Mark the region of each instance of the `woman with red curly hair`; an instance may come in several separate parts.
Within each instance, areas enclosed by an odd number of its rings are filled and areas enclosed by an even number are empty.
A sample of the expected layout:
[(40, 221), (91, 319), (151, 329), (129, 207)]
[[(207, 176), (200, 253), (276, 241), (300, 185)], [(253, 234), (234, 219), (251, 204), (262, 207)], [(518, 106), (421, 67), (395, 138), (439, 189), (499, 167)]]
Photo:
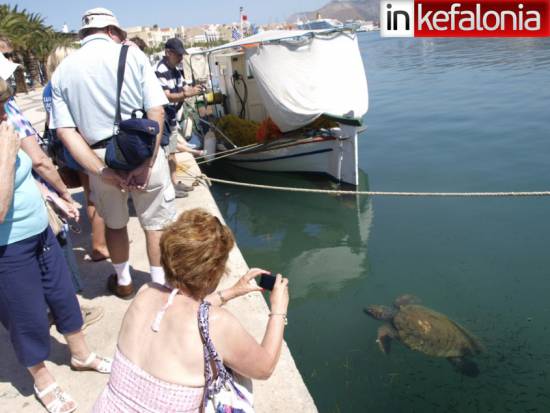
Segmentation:
[(272, 374), (280, 355), (288, 303), (288, 281), (278, 273), (271, 296), (271, 312), (261, 345), (252, 337), (232, 314), (221, 307), (225, 302), (248, 293), (261, 290), (251, 279), (268, 272), (260, 269), (251, 269), (232, 287), (223, 291), (214, 292), (225, 270), (229, 254), (234, 245), (234, 239), (230, 229), (222, 224), (218, 218), (200, 208), (182, 213), (176, 222), (165, 228), (160, 243), (162, 260), (167, 282), (166, 286), (150, 283), (141, 288), (128, 310), (123, 320), (109, 383), (94, 406), (93, 412), (198, 412), (202, 410), (205, 386), (205, 367), (203, 343), (199, 326), (206, 331), (216, 351), (226, 366), (244, 376), (265, 380)]

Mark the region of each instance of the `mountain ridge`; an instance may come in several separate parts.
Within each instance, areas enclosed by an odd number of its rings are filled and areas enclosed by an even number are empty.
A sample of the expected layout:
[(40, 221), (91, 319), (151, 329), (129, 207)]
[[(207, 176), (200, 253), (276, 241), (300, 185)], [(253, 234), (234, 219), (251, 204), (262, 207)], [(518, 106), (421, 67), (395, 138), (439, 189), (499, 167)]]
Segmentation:
[(379, 21), (379, 0), (355, 0), (343, 1), (333, 0), (317, 10), (307, 12), (295, 13), (288, 17), (287, 21), (293, 23), (299, 20), (314, 20), (318, 14), (323, 18), (332, 18), (344, 22), (348, 20), (369, 20), (377, 22)]

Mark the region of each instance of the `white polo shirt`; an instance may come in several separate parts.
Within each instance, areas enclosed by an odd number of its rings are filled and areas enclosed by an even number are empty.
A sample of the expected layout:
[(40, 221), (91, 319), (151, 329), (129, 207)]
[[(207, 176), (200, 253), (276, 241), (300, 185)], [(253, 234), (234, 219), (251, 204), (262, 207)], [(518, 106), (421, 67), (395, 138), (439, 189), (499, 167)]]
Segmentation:
[[(54, 73), (51, 80), (52, 88), (52, 118), (50, 122), (50, 128), (76, 127), (88, 144), (92, 145), (113, 135), (113, 126), (115, 122), (117, 74), (119, 55), (122, 46), (114, 42), (106, 34), (95, 34), (82, 39), (81, 48), (63, 60)], [(128, 51), (125, 73), (121, 94), (121, 115), (123, 120), (130, 118), (132, 111), (136, 109), (149, 109), (169, 103), (167, 98), (146, 56), (137, 47), (130, 47)]]

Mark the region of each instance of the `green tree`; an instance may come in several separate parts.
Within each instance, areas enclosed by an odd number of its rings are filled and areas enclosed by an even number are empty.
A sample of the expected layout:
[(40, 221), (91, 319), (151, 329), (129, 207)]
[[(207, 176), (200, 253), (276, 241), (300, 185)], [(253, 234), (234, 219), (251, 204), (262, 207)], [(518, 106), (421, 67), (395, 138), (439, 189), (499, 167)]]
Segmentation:
[[(18, 11), (17, 6), (11, 8), (7, 5), (0, 5), (0, 35), (9, 39), (13, 46), (16, 54), (15, 61), (19, 63), (22, 59), (19, 50), (25, 46), (23, 38), (25, 22), (23, 15)], [(27, 90), (23, 69), (21, 67), (16, 70), (15, 76), (17, 92), (26, 92)]]
[(22, 51), (24, 64), (30, 77), (35, 84), (41, 84), (40, 72), (39, 61), (37, 57), (37, 52), (46, 39), (47, 42), (47, 35), (49, 28), (44, 25), (44, 20), (40, 15), (32, 13), (23, 13), (26, 20), (26, 27), (27, 31), (24, 38), (26, 48)]
[[(73, 36), (55, 32), (52, 27), (45, 24), (44, 19), (40, 14), (28, 12), (26, 9), (19, 10), (17, 6), (0, 5), (0, 35), (7, 37), (12, 43), (16, 57), (15, 61), (23, 65), (24, 69), (35, 84), (40, 84), (40, 70), (44, 70), (46, 58), (52, 50), (61, 45), (67, 45), (74, 41)], [(27, 90), (23, 69), (18, 69), (15, 74), (17, 88), (17, 92), (26, 92)]]

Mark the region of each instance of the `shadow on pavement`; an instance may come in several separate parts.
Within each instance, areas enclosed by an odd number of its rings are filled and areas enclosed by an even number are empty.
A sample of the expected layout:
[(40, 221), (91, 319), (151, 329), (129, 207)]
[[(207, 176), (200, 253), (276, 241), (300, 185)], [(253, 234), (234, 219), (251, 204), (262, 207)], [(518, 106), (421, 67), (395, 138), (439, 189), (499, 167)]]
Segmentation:
[[(94, 262), (89, 259), (89, 251), (91, 251), (91, 228), (90, 223), (86, 215), (85, 208), (81, 208), (81, 216), (79, 224), (81, 230), (80, 233), (71, 232), (70, 235), (76, 260), (79, 266), (80, 273), (83, 283), (83, 287), (82, 298), (91, 299), (98, 297), (112, 295), (107, 289), (107, 280), (110, 274), (114, 274), (114, 268), (109, 260)], [(136, 270), (131, 267), (131, 272), (135, 289), (136, 291), (144, 284), (150, 281), (150, 277), (149, 273)], [(73, 194), (74, 199), (84, 206), (85, 202), (82, 190), (80, 192)], [(130, 210), (130, 217), (135, 216), (135, 212), (132, 207)], [(130, 250), (133, 246), (133, 242), (130, 238)]]
[[(17, 397), (18, 395), (29, 396), (33, 394), (33, 384), (32, 377), (25, 367), (17, 362), (16, 356), (12, 346), (8, 331), (3, 328), (0, 331), (0, 354), (3, 354), (0, 358), (0, 383), (10, 383), (16, 389), (18, 393), (8, 394), (0, 394), (0, 398), (4, 398)], [(69, 366), (70, 354), (67, 345), (59, 342), (56, 338), (51, 337), (50, 342), (50, 354), (48, 361), (60, 366), (63, 365)]]
[[(87, 259), (91, 244), (91, 229), (84, 207), (81, 210), (81, 218), (79, 224), (81, 229), (80, 233), (71, 232), (70, 236), (73, 244), (73, 249), (80, 272), (83, 285), (82, 297), (89, 300), (100, 297), (113, 295), (107, 289), (107, 277), (115, 271), (110, 261), (93, 262)], [(9, 383), (15, 388), (0, 392), (1, 405), (8, 399), (22, 396), (26, 397), (33, 395), (33, 380), (26, 368), (18, 363), (10, 338), (9, 332), (0, 326), (0, 384)], [(68, 348), (63, 339), (59, 340), (52, 336), (50, 342), (51, 350), (48, 360), (56, 365), (69, 367), (70, 355)], [(151, 280), (149, 273), (131, 268), (135, 292), (143, 285)], [(72, 194), (75, 199), (84, 206), (83, 192)], [(51, 332), (52, 333), (56, 330), (53, 326)], [(63, 386), (62, 382), (58, 383)], [(132, 248), (132, 240), (130, 246)]]

